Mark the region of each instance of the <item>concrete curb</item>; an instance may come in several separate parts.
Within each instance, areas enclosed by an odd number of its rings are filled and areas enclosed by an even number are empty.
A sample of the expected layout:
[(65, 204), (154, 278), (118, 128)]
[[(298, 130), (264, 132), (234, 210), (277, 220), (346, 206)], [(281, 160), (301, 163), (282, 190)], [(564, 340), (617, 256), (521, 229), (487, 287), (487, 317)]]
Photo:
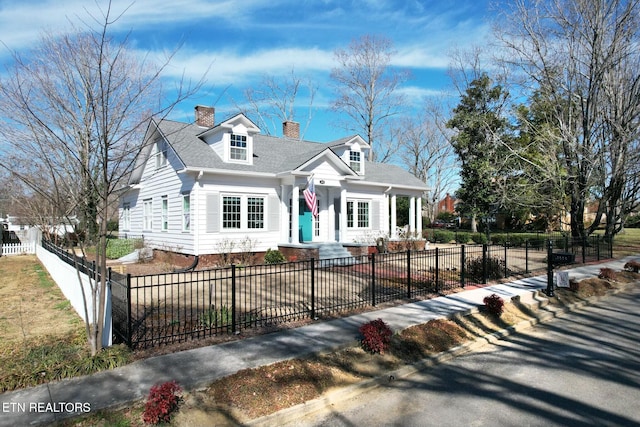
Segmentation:
[[(314, 414), (339, 402), (352, 398), (388, 383), (394, 379), (403, 378), (447, 362), (459, 356), (481, 349), (489, 344), (493, 344), (509, 336), (529, 329), (537, 325), (549, 322), (568, 313), (597, 302), (611, 295), (624, 291), (630, 284), (626, 284), (618, 288), (611, 289), (602, 296), (596, 296), (561, 307), (550, 306), (548, 298), (542, 291), (532, 291), (530, 302), (525, 303), (535, 314), (534, 318), (522, 321), (516, 324), (490, 334), (479, 337), (474, 340), (414, 363), (386, 373), (378, 377), (361, 381), (359, 383), (326, 393), (319, 398), (246, 422), (245, 425), (253, 427), (267, 427), (294, 422), (302, 417)], [(445, 318), (461, 317), (478, 312), (478, 308), (473, 308), (464, 312), (456, 313)], [(521, 296), (512, 297), (512, 303), (525, 305), (521, 302)]]

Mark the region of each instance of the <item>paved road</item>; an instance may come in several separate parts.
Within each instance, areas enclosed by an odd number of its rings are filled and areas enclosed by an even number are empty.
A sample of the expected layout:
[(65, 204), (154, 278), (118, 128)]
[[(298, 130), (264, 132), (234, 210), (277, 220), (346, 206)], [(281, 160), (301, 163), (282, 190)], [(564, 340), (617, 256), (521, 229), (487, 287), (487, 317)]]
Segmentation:
[(447, 363), (403, 379), (398, 379), (385, 386), (336, 405), (326, 412), (298, 420), (295, 424), (307, 426), (596, 426), (640, 426), (640, 286), (620, 294), (609, 297), (591, 306), (486, 347), (480, 351), (457, 358)]

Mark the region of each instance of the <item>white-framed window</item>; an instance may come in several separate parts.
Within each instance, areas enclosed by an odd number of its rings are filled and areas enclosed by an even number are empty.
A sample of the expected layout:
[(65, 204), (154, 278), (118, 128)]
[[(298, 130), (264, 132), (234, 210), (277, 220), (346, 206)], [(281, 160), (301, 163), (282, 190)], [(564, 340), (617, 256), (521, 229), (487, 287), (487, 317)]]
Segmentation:
[(222, 217), (222, 225), (223, 229), (241, 229), (241, 197), (237, 196), (224, 196), (222, 206), (223, 210)]
[(362, 168), (361, 166), (362, 164), (362, 153), (359, 151), (350, 151), (349, 154), (349, 162), (351, 169), (355, 171), (357, 173), (361, 172)]
[(152, 199), (147, 199), (143, 201), (143, 230), (148, 231), (152, 231), (153, 219), (153, 212)]
[(231, 160), (247, 161), (247, 135), (232, 134), (230, 136), (230, 150), (229, 155)]
[(155, 166), (157, 170), (167, 165), (167, 144), (165, 140), (161, 140), (156, 143), (155, 150)]
[(265, 210), (266, 196), (242, 195), (229, 195), (222, 197), (222, 228), (228, 230), (260, 230), (265, 229)]
[(123, 231), (129, 231), (131, 226), (131, 220), (130, 203), (123, 203), (122, 212), (122, 227)]
[(166, 195), (161, 197), (161, 230), (163, 231), (167, 231), (168, 229), (168, 198)]
[(264, 229), (264, 209), (265, 201), (264, 197), (247, 197), (247, 228), (252, 229)]
[(347, 202), (347, 228), (370, 228), (370, 201), (358, 201), (352, 200)]
[(190, 207), (190, 194), (182, 194), (182, 231), (190, 231), (190, 214), (191, 216)]

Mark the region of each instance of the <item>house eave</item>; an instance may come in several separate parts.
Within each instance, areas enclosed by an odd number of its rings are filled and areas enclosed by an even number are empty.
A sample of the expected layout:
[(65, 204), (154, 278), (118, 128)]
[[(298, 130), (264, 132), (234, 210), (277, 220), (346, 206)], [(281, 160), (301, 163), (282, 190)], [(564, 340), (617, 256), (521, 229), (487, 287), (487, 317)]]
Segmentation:
[(394, 184), (383, 182), (361, 181), (354, 181), (352, 182), (356, 185), (369, 185), (382, 186), (386, 187), (385, 194), (392, 190), (406, 190), (418, 192), (426, 192), (430, 189), (426, 186), (422, 187), (408, 185)]
[(189, 167), (177, 171), (178, 174), (193, 173), (200, 175), (203, 174), (214, 174), (219, 175), (240, 176), (263, 177), (268, 177), (270, 178), (277, 177), (277, 174), (272, 173), (258, 172), (249, 171), (233, 170), (218, 169), (206, 168), (193, 168)]

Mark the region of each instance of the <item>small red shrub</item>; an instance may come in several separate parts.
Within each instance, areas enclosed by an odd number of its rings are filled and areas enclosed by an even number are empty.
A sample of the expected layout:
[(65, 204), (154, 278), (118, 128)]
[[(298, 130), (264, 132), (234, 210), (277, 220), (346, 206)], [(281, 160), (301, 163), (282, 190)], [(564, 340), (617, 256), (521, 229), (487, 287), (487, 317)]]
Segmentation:
[(640, 263), (636, 261), (633, 260), (628, 262), (624, 265), (624, 269), (628, 271), (632, 271), (632, 272), (636, 273), (640, 272)]
[(143, 421), (148, 424), (157, 424), (170, 421), (172, 415), (178, 408), (179, 403), (181, 399), (182, 388), (174, 381), (170, 381), (152, 386), (148, 395), (143, 416)]
[(503, 299), (498, 296), (495, 292), (494, 294), (484, 297), (483, 301), (488, 312), (498, 317), (502, 315), (504, 308), (504, 303)]
[(362, 325), (359, 330), (363, 337), (361, 341), (362, 347), (367, 351), (374, 353), (379, 353), (381, 354), (388, 349), (393, 332), (383, 320), (377, 319)]
[(616, 278), (616, 273), (613, 269), (609, 268), (601, 268), (598, 276), (600, 279), (609, 280), (615, 280)]
[(572, 291), (576, 292), (578, 291), (580, 286), (578, 281), (575, 279), (570, 279), (569, 284), (569, 289)]

